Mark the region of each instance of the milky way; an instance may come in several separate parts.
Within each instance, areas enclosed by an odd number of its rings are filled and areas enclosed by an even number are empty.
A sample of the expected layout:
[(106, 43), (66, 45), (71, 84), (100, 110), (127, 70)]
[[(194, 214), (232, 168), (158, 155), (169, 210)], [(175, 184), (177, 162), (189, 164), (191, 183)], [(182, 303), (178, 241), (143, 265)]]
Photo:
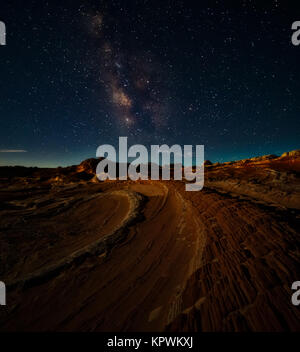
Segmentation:
[(152, 132), (158, 128), (161, 134), (163, 127), (168, 125), (168, 117), (170, 113), (170, 108), (166, 97), (167, 93), (164, 84), (164, 78), (167, 79), (158, 58), (153, 55), (149, 50), (138, 50), (127, 45), (127, 38), (122, 36), (117, 30), (112, 31), (109, 25), (106, 26), (106, 22), (112, 22), (117, 23), (117, 20), (108, 14), (97, 12), (93, 13), (83, 13), (83, 17), (86, 24), (87, 32), (94, 38), (95, 51), (93, 59), (95, 73), (99, 80), (99, 84), (105, 87), (108, 100), (111, 104), (111, 112), (120, 129), (125, 133), (128, 128), (128, 133), (134, 134), (142, 130)]

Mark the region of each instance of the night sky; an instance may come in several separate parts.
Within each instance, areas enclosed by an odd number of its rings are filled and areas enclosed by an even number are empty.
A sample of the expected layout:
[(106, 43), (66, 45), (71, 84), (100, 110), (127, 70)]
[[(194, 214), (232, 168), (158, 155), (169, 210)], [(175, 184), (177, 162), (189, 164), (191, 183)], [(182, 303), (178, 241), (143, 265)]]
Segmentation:
[(280, 154), (300, 147), (300, 46), (293, 46), (291, 41), (293, 21), (300, 20), (300, 3), (285, 0), (271, 1), (235, 1), (202, 1), (195, 2), (167, 0), (161, 1), (19, 1), (11, 0), (0, 4), (0, 20), (6, 23), (8, 45), (0, 47), (0, 165), (52, 166), (76, 164), (89, 157), (94, 157), (98, 146), (106, 143), (118, 146), (118, 136), (128, 136), (129, 145), (141, 143), (147, 146), (151, 144), (205, 144), (205, 158), (214, 161), (227, 161), (267, 154)]

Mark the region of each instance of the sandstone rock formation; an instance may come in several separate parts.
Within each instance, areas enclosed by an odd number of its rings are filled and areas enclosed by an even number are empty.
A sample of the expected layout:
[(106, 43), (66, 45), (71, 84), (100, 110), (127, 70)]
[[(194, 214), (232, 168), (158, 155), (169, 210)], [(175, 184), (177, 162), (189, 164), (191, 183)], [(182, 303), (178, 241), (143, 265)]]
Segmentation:
[(77, 166), (55, 169), (0, 168), (0, 279), (7, 284), (7, 306), (0, 310), (0, 331), (7, 331), (213, 331), (300, 331), (299, 307), (291, 305), (291, 284), (300, 278), (299, 224), (300, 216), (300, 161), (299, 150), (277, 157), (271, 156), (248, 159), (244, 162), (233, 162), (205, 167), (205, 188), (199, 192), (186, 192), (184, 181), (100, 181), (93, 175), (98, 159), (89, 159)]

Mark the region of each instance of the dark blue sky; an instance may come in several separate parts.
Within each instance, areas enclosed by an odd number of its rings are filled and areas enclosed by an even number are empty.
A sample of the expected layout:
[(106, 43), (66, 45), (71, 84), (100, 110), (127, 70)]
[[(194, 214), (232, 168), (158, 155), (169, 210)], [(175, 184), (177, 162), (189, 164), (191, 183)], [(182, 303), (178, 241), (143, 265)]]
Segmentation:
[[(300, 19), (300, 5), (290, 1), (242, 1), (233, 6), (231, 1), (202, 1), (197, 5), (188, 1), (19, 1), (14, 0), (0, 5), (0, 18), (7, 26), (7, 46), (0, 46), (0, 165), (52, 166), (76, 164), (86, 158), (95, 156), (97, 146), (107, 143), (117, 145), (119, 136), (128, 136), (130, 144), (205, 144), (205, 158), (214, 161), (225, 161), (273, 153), (277, 154), (299, 148), (300, 114), (300, 47), (291, 45), (292, 22)], [(5, 152), (5, 150), (25, 150), (25, 152)]]

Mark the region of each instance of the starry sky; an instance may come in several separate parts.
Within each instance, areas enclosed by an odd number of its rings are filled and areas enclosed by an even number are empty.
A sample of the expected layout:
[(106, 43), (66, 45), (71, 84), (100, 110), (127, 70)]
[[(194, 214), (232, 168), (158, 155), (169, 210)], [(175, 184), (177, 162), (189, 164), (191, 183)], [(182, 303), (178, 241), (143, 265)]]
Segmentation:
[(11, 1), (0, 4), (0, 20), (6, 24), (7, 45), (0, 48), (0, 165), (51, 166), (64, 166), (76, 164), (89, 157), (95, 157), (97, 147), (102, 144), (118, 145), (118, 136), (128, 136), (128, 145), (140, 143), (148, 147), (152, 144), (205, 144), (205, 158), (214, 162), (234, 160), (266, 154), (277, 154), (299, 148), (300, 116), (300, 46), (293, 46), (291, 42), (293, 21), (300, 20), (300, 3), (285, 0), (263, 1), (239, 0), (234, 6), (232, 1), (178, 1), (174, 0), (154, 1), (99, 0), (95, 1)]

